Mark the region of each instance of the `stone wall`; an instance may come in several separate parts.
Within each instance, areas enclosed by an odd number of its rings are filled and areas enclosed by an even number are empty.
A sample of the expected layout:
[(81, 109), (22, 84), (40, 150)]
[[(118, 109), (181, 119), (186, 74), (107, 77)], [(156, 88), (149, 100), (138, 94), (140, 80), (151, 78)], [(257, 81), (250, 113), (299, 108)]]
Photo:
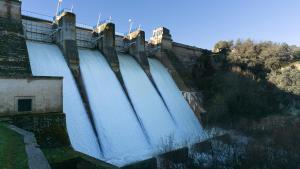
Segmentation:
[(178, 60), (183, 65), (186, 72), (191, 73), (192, 73), (192, 69), (194, 65), (195, 65), (198, 58), (202, 55), (203, 51), (204, 50), (196, 47), (195, 47), (182, 44), (174, 42), (173, 43), (172, 52), (174, 53)]
[(26, 112), (18, 112), (18, 99), (32, 99), (32, 113), (39, 113), (58, 112), (62, 112), (63, 108), (62, 85), (62, 78), (46, 77), (25, 77), (27, 78), (19, 77), (21, 78), (15, 77), (0, 77), (0, 116), (6, 115), (21, 114)]
[(26, 43), (23, 33), (23, 30), (21, 22), (0, 17), (0, 76), (4, 76), (27, 75), (31, 75), (31, 71), (28, 54), (27, 50)]
[(61, 113), (57, 112), (59, 113), (52, 113), (30, 114), (25, 114), (21, 115), (9, 116), (10, 117), (13, 124), (25, 130), (30, 131), (34, 133), (38, 143), (41, 147), (45, 148), (49, 147), (53, 147), (70, 146), (70, 143), (66, 128), (66, 121), (65, 114)]
[(13, 19), (14, 20), (20, 20), (21, 14), (21, 1), (17, 0), (0, 0), (0, 17)]

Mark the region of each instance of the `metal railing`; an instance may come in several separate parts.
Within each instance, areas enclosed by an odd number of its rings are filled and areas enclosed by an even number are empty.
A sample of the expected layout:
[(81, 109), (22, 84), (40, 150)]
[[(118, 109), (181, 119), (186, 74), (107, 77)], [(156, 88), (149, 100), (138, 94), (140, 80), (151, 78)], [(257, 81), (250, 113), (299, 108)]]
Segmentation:
[(81, 28), (87, 29), (92, 31), (94, 28), (94, 27), (86, 24), (80, 23), (76, 23), (76, 27)]
[(52, 22), (53, 20), (53, 16), (45, 15), (47, 14), (42, 14), (35, 12), (24, 10), (22, 10), (22, 14), (23, 16), (27, 16), (35, 18), (40, 18), (38, 19), (46, 20)]
[[(24, 10), (22, 10), (22, 15), (47, 21), (49, 22), (41, 22), (29, 19), (24, 18), (22, 21), (24, 29), (25, 37), (30, 40), (33, 40), (47, 42), (53, 42), (53, 37), (55, 34), (59, 29), (54, 29), (52, 28), (54, 23), (55, 23), (56, 16), (51, 16), (44, 14), (42, 14), (35, 12)], [(100, 37), (93, 37), (92, 31), (96, 29), (95, 28), (100, 25), (107, 23), (111, 23), (113, 19), (109, 18), (111, 19), (107, 19), (100, 21), (98, 25), (94, 27), (86, 24), (80, 23), (76, 23), (77, 30), (76, 33), (77, 39), (76, 37), (77, 43), (78, 47), (89, 48), (95, 48), (97, 41), (102, 38)], [(73, 12), (72, 10), (65, 8), (58, 12), (58, 16), (65, 12)], [(116, 35), (124, 37), (128, 35), (128, 33), (129, 32), (125, 33), (115, 32)], [(140, 28), (136, 28), (131, 31), (133, 32), (139, 29)], [(134, 44), (127, 44), (126, 46), (128, 47)], [(124, 46), (124, 45), (117, 47), (120, 48), (124, 48)]]
[(39, 41), (48, 42), (52, 42), (52, 36), (54, 33), (52, 32), (57, 31), (52, 29), (52, 25), (49, 23), (43, 23), (35, 21), (28, 20), (24, 20), (23, 18), (22, 22), (24, 30), (24, 32), (26, 39)]

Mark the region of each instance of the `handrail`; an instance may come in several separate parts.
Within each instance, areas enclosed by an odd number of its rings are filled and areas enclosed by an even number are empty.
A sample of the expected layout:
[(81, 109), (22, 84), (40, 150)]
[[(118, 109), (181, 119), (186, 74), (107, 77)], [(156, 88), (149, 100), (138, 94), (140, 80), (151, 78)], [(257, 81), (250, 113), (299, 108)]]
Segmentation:
[(22, 15), (26, 16), (33, 17), (49, 21), (52, 21), (53, 19), (53, 17), (45, 14), (41, 14), (39, 13), (26, 10), (22, 10)]
[(76, 23), (76, 26), (80, 28), (85, 28), (86, 29), (93, 30), (94, 28), (94, 27), (86, 24), (80, 23)]
[(116, 35), (122, 36), (126, 36), (128, 34), (126, 33), (115, 32)]
[(105, 20), (101, 20), (98, 24), (93, 27), (93, 29), (95, 29), (99, 26), (106, 23), (112, 23), (112, 20), (110, 19), (103, 19)]

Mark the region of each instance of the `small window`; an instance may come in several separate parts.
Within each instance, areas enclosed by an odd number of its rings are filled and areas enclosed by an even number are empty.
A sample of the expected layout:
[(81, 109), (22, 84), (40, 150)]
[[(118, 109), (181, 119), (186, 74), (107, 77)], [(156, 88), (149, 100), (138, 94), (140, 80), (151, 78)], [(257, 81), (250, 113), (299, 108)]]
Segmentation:
[(18, 112), (31, 112), (32, 110), (32, 99), (18, 99)]

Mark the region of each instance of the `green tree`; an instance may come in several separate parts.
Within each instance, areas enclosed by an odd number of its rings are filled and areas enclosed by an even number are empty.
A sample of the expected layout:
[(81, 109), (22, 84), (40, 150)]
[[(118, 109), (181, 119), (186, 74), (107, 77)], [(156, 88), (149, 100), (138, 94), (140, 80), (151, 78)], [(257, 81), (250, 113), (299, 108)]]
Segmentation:
[(215, 46), (214, 45), (214, 49), (213, 52), (218, 53), (226, 53), (230, 52), (233, 45), (233, 41), (220, 41), (218, 42), (217, 42)]

